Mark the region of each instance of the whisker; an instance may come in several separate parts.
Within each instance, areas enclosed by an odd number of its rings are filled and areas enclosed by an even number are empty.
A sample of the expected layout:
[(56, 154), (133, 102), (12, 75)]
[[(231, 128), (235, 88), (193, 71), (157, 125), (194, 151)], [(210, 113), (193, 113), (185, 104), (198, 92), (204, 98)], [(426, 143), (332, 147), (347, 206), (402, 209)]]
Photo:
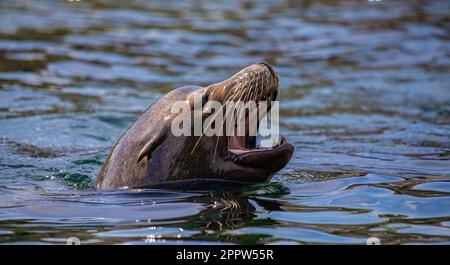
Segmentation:
[[(202, 138), (205, 132), (203, 131), (202, 134), (197, 141), (193, 148), (191, 152), (191, 156), (192, 155), (196, 148), (198, 144)], [(211, 125), (215, 118), (224, 107), (225, 105), (223, 104), (219, 110), (215, 113), (215, 115), (211, 121), (206, 128), (207, 128)], [(232, 90), (231, 88), (229, 92), (228, 92), (226, 97), (224, 98), (226, 99), (228, 98)], [(203, 128), (201, 129), (203, 130)]]
[(258, 96), (259, 96), (259, 101), (263, 100), (262, 99), (264, 86), (263, 80), (264, 81), (262, 76), (261, 74), (258, 78), (258, 82), (261, 78), (261, 85), (259, 89), (260, 92)]
[[(206, 128), (208, 128), (212, 123), (214, 121), (216, 117), (223, 108), (224, 108), (225, 104), (222, 104), (221, 108), (216, 112), (214, 116), (211, 120), (209, 124), (208, 124)], [(195, 150), (203, 136), (204, 136), (205, 132), (203, 131), (202, 134), (197, 141), (193, 148), (191, 152), (191, 156), (193, 154)], [(238, 87), (244, 86), (247, 82), (248, 83), (248, 80), (246, 80), (246, 82), (245, 82), (239, 86)], [(227, 98), (231, 91), (231, 88), (226, 97)], [(215, 160), (215, 154), (213, 159)], [(237, 88), (236, 86), (235, 89)], [(225, 100), (224, 103), (226, 102)], [(203, 128), (201, 129), (203, 130)], [(242, 94), (242, 91), (241, 92)]]
[[(218, 143), (223, 132), (223, 130), (226, 130), (224, 137), (229, 137), (235, 132), (232, 132), (228, 135), (232, 125), (237, 123), (241, 116), (241, 109), (234, 117), (234, 122), (226, 122), (237, 109), (235, 104), (238, 102), (244, 103), (244, 111), (245, 109), (245, 104), (249, 103), (249, 101), (255, 101), (257, 106), (262, 100), (265, 94), (269, 92), (268, 89), (273, 86), (276, 86), (277, 92), (277, 97), (271, 100), (277, 100), (280, 95), (280, 89), (278, 85), (278, 79), (271, 74), (266, 70), (262, 70), (255, 72), (250, 72), (245, 78), (238, 78), (245, 72), (241, 71), (234, 75), (234, 80), (227, 84), (230, 88), (223, 101), (223, 104), (219, 110), (217, 110), (210, 122), (205, 128), (209, 128), (217, 116), (225, 107), (225, 112), (224, 117), (220, 125), (220, 130), (216, 140), (213, 160), (215, 160), (218, 148)], [(191, 154), (193, 154), (205, 134), (204, 130), (192, 149)], [(235, 103), (230, 105), (230, 108), (226, 108), (228, 102)]]

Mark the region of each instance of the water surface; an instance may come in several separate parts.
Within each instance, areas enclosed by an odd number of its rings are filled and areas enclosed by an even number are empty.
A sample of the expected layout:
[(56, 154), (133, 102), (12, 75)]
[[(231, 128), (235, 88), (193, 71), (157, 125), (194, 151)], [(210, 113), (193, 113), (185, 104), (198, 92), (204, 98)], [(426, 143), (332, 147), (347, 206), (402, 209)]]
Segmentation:
[[(167, 1), (7, 1), (0, 3), (0, 244), (64, 244), (68, 237), (79, 237), (83, 244), (310, 244), (365, 244), (367, 237), (378, 236), (383, 244), (450, 244), (450, 3), (446, 1), (187, 1), (178, 4)], [(244, 66), (265, 60), (274, 65), (280, 76), (281, 94), (281, 131), (296, 148), (291, 162), (268, 183), (224, 191), (124, 190), (104, 193), (95, 191), (92, 184), (111, 147), (133, 120), (163, 93), (187, 84), (204, 85), (223, 80)]]

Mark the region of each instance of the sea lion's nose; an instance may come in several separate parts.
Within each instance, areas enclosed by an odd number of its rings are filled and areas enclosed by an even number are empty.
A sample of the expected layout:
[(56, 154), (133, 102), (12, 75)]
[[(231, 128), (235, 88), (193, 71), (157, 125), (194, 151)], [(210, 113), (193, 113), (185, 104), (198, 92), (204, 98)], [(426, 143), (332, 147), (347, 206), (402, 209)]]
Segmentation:
[(276, 76), (275, 71), (271, 65), (265, 62), (261, 62), (260, 64), (266, 66), (269, 70), (273, 76)]

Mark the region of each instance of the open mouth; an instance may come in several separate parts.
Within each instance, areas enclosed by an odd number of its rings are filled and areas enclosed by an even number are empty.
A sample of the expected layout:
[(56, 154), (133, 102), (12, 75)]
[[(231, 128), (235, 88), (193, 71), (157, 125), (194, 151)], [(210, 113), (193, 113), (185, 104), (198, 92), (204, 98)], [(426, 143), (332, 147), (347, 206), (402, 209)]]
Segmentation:
[[(228, 140), (227, 158), (237, 164), (244, 166), (258, 168), (270, 167), (270, 164), (278, 161), (279, 160), (289, 160), (290, 156), (292, 155), (293, 149), (292, 145), (288, 143), (285, 136), (281, 136), (281, 139), (273, 136), (271, 137), (272, 143), (270, 146), (262, 146), (258, 145), (258, 140), (259, 136), (250, 135), (250, 119), (258, 119), (257, 113), (249, 114), (247, 113), (245, 117), (245, 135), (239, 136), (237, 130), (237, 125), (234, 129), (232, 136), (227, 137)], [(256, 124), (256, 131), (259, 131), (260, 120)]]
[(257, 146), (256, 143), (256, 136), (231, 136), (229, 139), (228, 146), (228, 150), (229, 152), (233, 152), (235, 154), (241, 154), (249, 152), (259, 152), (270, 151), (277, 148), (282, 145), (288, 142), (285, 136), (282, 136), (280, 141), (276, 144), (273, 146), (269, 147), (265, 147)]
[[(225, 99), (232, 102), (240, 101), (251, 108), (238, 109), (245, 110), (245, 116), (241, 119), (243, 112), (237, 112), (237, 120), (234, 121), (234, 128), (224, 128), (227, 133), (226, 142), (227, 148), (223, 158), (231, 161), (252, 171), (262, 169), (267, 173), (276, 171), (284, 167), (290, 159), (294, 151), (294, 147), (288, 143), (285, 136), (278, 138), (278, 128), (272, 127), (275, 120), (269, 119), (273, 113), (278, 116), (278, 112), (274, 107), (278, 107), (279, 87), (278, 76), (273, 68), (268, 63), (262, 63), (246, 68), (237, 74), (238, 81), (228, 81), (231, 86), (230, 90), (234, 93), (231, 97), (226, 96)], [(265, 132), (271, 131), (271, 139), (263, 138), (265, 144), (260, 144), (262, 139), (261, 134), (266, 135), (262, 130), (263, 128)], [(236, 82), (241, 85), (235, 86)], [(273, 108), (276, 112), (271, 112)], [(278, 126), (278, 121), (274, 123)], [(270, 124), (270, 129), (266, 126)], [(227, 113), (225, 118), (228, 119)], [(241, 130), (245, 127), (245, 131)]]

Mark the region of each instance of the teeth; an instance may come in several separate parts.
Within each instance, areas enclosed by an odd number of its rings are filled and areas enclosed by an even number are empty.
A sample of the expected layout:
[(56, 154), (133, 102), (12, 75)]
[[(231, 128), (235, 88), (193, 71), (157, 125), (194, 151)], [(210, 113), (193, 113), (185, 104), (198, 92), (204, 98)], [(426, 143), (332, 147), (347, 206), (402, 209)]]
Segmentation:
[(286, 140), (283, 135), (282, 139), (281, 137), (281, 143), (278, 135), (264, 136), (262, 136), (258, 134), (256, 140), (257, 140), (257, 144), (256, 147), (259, 148), (272, 148), (277, 146), (281, 144), (286, 142)]
[(275, 136), (271, 139), (273, 140), (272, 145), (272, 147), (277, 146), (279, 143), (279, 138), (276, 136)]

